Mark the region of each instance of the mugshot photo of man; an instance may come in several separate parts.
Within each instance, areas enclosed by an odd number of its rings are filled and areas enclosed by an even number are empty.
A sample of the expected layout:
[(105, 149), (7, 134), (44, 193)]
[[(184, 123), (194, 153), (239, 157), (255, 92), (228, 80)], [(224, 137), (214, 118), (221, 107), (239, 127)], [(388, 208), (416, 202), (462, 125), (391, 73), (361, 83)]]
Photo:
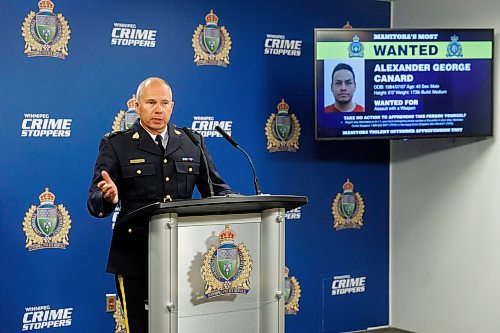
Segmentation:
[(339, 63), (333, 69), (331, 77), (331, 89), (334, 99), (334, 103), (325, 107), (323, 111), (328, 113), (333, 112), (364, 112), (365, 110), (363, 106), (354, 102), (353, 97), (357, 88), (356, 79), (354, 71), (351, 65), (344, 63)]

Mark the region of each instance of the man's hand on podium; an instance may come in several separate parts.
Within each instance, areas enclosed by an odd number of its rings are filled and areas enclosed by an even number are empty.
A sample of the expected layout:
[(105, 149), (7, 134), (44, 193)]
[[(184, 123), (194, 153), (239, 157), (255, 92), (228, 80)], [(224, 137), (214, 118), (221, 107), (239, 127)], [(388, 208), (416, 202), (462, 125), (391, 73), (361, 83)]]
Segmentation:
[(99, 182), (97, 186), (101, 190), (102, 194), (102, 196), (105, 200), (114, 204), (117, 204), (119, 199), (118, 198), (118, 190), (115, 184), (112, 180), (107, 172), (108, 171), (102, 171), (101, 175), (102, 173), (103, 180)]

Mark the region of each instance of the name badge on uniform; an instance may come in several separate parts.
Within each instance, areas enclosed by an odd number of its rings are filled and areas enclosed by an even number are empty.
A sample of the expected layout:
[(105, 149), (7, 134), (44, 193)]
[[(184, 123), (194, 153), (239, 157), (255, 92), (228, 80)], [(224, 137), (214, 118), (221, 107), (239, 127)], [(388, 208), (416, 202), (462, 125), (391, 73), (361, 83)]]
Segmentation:
[(190, 157), (182, 157), (181, 160), (184, 161), (194, 161), (194, 158)]
[(130, 160), (130, 163), (133, 164), (145, 163), (145, 159), (134, 159)]

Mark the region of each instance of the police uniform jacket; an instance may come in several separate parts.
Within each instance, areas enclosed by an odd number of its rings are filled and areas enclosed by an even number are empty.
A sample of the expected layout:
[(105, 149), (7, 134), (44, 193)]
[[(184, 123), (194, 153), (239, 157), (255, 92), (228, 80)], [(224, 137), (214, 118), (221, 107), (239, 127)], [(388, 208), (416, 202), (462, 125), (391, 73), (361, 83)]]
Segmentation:
[(106, 217), (114, 211), (116, 206), (102, 198), (101, 190), (96, 186), (102, 180), (101, 171), (106, 170), (117, 186), (121, 209), (113, 233), (107, 267), (107, 271), (116, 274), (140, 277), (147, 276), (148, 226), (148, 218), (139, 218), (124, 225), (121, 221), (126, 214), (151, 203), (191, 198), (195, 185), (203, 197), (210, 195), (206, 169), (208, 167), (216, 196), (231, 193), (230, 187), (220, 177), (208, 152), (205, 148), (203, 139), (198, 133), (192, 133), (198, 137), (207, 159), (208, 166), (204, 164), (200, 150), (183, 131), (169, 124), (168, 129), (169, 138), (164, 154), (145, 129), (137, 121), (130, 129), (106, 135), (101, 141), (87, 204), (89, 212), (95, 217)]

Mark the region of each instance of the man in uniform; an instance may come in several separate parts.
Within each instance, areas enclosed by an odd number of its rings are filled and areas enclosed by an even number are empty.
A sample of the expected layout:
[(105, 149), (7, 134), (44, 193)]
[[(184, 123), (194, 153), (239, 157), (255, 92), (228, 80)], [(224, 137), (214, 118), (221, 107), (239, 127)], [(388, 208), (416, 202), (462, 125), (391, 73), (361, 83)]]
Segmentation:
[[(208, 197), (210, 193), (207, 176), (207, 167), (216, 196), (232, 193), (231, 189), (219, 176), (208, 152), (205, 150), (208, 166), (204, 163), (199, 150), (184, 131), (169, 124), (174, 104), (171, 89), (167, 82), (159, 78), (148, 78), (139, 85), (137, 92), (136, 108), (139, 118), (131, 128), (124, 131), (107, 134), (101, 141), (87, 204), (89, 212), (96, 217), (105, 217), (112, 213), (119, 201), (121, 209), (114, 228), (106, 271), (115, 274), (117, 288), (124, 310), (126, 324), (128, 333), (148, 333), (148, 317), (146, 308), (148, 289), (148, 218), (142, 218), (127, 222), (126, 227), (121, 221), (126, 214), (151, 203), (191, 198), (195, 184), (203, 197)], [(204, 150), (203, 138), (194, 132), (198, 137)]]
[(335, 99), (335, 103), (325, 107), (323, 112), (364, 112), (364, 107), (352, 101), (353, 96), (357, 88), (354, 71), (350, 65), (343, 63), (338, 63), (335, 67), (332, 73), (332, 77), (331, 90)]

